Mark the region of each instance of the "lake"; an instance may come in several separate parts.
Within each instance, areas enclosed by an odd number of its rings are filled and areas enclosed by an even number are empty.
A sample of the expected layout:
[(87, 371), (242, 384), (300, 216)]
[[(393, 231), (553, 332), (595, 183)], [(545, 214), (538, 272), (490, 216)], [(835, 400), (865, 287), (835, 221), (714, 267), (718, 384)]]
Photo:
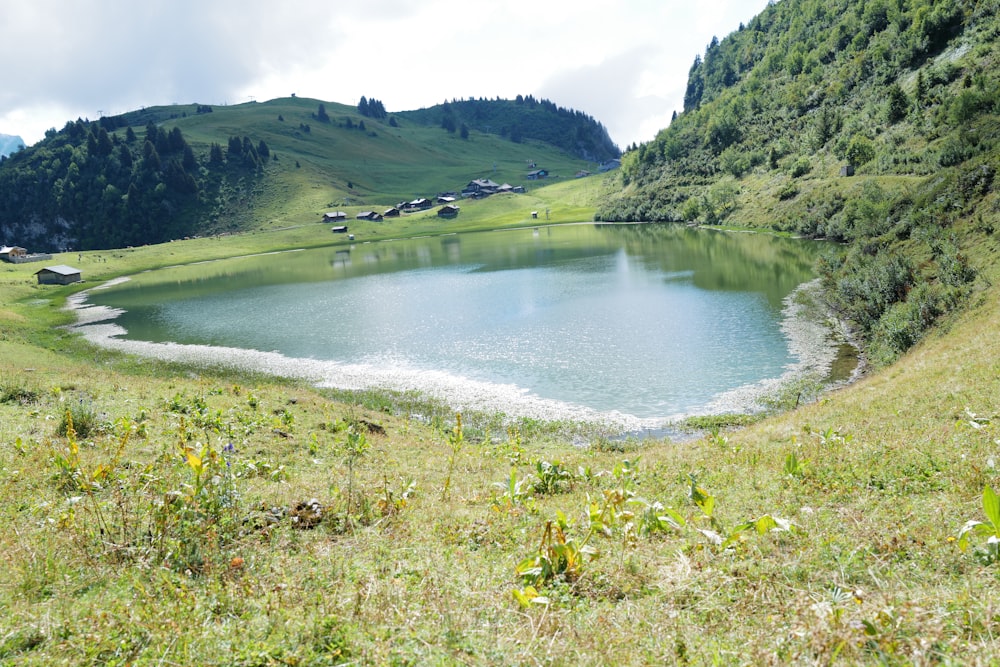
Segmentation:
[(229, 357), (276, 372), (305, 376), (325, 386), (413, 389), (439, 396), (455, 405), (543, 417), (608, 416), (647, 427), (682, 415), (743, 408), (725, 397), (784, 375), (800, 361), (784, 328), (786, 297), (811, 278), (819, 243), (757, 234), (724, 232), (671, 225), (616, 225), (578, 224), (362, 243), (231, 259), (148, 272), (86, 293), (87, 304), (104, 314), (87, 318), (91, 337), (124, 349), (180, 359)]

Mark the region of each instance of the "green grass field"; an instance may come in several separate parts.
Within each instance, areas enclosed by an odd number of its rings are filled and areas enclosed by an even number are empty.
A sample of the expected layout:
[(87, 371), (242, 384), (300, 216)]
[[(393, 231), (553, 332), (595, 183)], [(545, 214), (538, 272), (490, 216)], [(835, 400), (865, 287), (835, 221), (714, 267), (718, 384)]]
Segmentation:
[[(614, 440), (573, 432), (571, 426), (466, 414), (462, 419), (418, 396), (326, 393), (309, 386), (255, 374), (171, 365), (95, 350), (61, 329), (64, 299), (76, 289), (35, 285), (35, 265), (0, 265), (0, 522), (0, 559), (0, 664), (269, 665), (370, 664), (988, 664), (1000, 651), (996, 551), (982, 535), (960, 550), (959, 531), (968, 520), (991, 521), (981, 502), (985, 485), (998, 485), (1000, 362), (997, 238), (974, 257), (983, 277), (973, 304), (887, 369), (811, 403), (738, 430), (715, 430), (692, 442)], [(340, 186), (315, 184), (315, 196), (293, 210), (259, 232), (54, 258), (82, 268), (89, 288), (105, 279), (170, 264), (333, 242), (328, 227), (312, 220)], [(432, 213), (350, 227), (359, 240), (531, 224), (530, 210), (550, 211), (550, 222), (589, 220), (601, 181), (565, 180), (521, 195), (464, 203), (456, 221), (440, 222)], [(288, 187), (301, 193), (313, 186), (292, 172)]]

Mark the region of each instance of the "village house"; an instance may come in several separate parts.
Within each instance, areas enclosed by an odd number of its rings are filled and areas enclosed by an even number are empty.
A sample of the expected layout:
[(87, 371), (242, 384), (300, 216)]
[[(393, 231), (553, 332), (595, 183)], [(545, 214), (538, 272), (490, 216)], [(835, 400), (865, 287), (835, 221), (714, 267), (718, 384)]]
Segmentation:
[(81, 270), (65, 265), (56, 265), (43, 268), (35, 273), (39, 284), (55, 284), (66, 285), (82, 281)]
[(27, 249), (16, 246), (5, 246), (0, 247), (0, 260), (11, 262), (15, 262), (20, 258), (26, 257), (27, 253)]
[(326, 212), (323, 216), (324, 222), (346, 221), (347, 217), (347, 213), (342, 211), (332, 211)]
[(391, 207), (383, 212), (383, 217), (400, 217), (400, 212), (399, 208), (395, 207)]
[(425, 210), (429, 208), (433, 205), (429, 199), (421, 197), (402, 204), (400, 208), (405, 211), (414, 211)]
[(528, 172), (527, 177), (530, 180), (537, 180), (546, 178), (548, 175), (548, 171), (544, 169), (536, 169)]
[(457, 217), (459, 211), (459, 207), (452, 204), (447, 205), (443, 206), (438, 210), (437, 215), (442, 218), (452, 218)]
[(461, 193), (463, 197), (484, 197), (496, 193), (501, 186), (489, 179), (475, 179), (467, 184)]
[(383, 219), (383, 215), (378, 213), (374, 211), (364, 211), (357, 214), (356, 219), (361, 220), (366, 220), (376, 222), (381, 222)]

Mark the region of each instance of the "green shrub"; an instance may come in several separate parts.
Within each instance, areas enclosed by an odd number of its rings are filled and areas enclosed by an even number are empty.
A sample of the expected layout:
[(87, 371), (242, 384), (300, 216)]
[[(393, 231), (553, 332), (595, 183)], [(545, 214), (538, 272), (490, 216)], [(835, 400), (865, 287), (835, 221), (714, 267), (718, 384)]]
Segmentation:
[(89, 404), (80, 401), (68, 407), (63, 413), (56, 432), (59, 437), (67, 437), (70, 425), (78, 438), (86, 438), (97, 430), (98, 422), (98, 415)]
[(790, 173), (793, 178), (799, 178), (809, 173), (812, 168), (808, 158), (804, 157), (800, 157), (793, 165)]
[(906, 301), (898, 302), (892, 305), (877, 322), (871, 338), (870, 351), (871, 362), (879, 366), (887, 365), (919, 341), (924, 333), (945, 310), (942, 295), (926, 284), (922, 284), (911, 291)]
[(13, 381), (9, 381), (0, 388), (0, 403), (17, 403), (23, 405), (35, 404), (40, 399), (40, 392)]
[(777, 191), (777, 198), (782, 201), (786, 201), (795, 197), (800, 193), (799, 188), (792, 182), (787, 182)]
[(886, 252), (878, 253), (873, 256), (863, 252), (856, 252), (843, 257), (838, 261), (825, 258), (820, 263), (820, 268), (831, 299), (837, 309), (867, 332), (871, 332), (884, 313), (895, 303), (904, 299), (913, 282), (913, 267), (907, 258)]
[(697, 198), (691, 196), (684, 204), (682, 210), (683, 220), (692, 222), (697, 220), (701, 212), (701, 206)]
[(942, 143), (938, 156), (938, 162), (941, 167), (949, 167), (958, 165), (964, 162), (972, 156), (972, 149), (961, 138), (955, 137), (950, 137)]
[(852, 164), (861, 165), (871, 161), (875, 156), (875, 148), (872, 141), (862, 135), (855, 135), (850, 141), (847, 147), (845, 156)]

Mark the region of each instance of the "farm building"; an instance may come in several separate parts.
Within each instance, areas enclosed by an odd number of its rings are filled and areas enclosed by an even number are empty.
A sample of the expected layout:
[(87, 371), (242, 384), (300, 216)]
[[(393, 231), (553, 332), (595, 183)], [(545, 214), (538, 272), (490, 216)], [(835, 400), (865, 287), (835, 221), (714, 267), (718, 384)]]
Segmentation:
[(342, 211), (332, 211), (324, 213), (323, 217), (325, 222), (341, 221), (345, 221), (347, 218), (347, 213)]
[(462, 197), (482, 197), (494, 194), (498, 191), (500, 185), (489, 179), (476, 179), (469, 182), (462, 191)]
[(57, 284), (66, 285), (82, 281), (81, 270), (65, 265), (56, 265), (43, 268), (35, 273), (39, 284)]
[(443, 218), (453, 218), (457, 216), (459, 212), (459, 207), (454, 205), (450, 204), (443, 206), (438, 210), (437, 215)]
[(432, 202), (426, 198), (419, 198), (408, 202), (404, 203), (401, 208), (406, 211), (426, 210), (432, 206)]
[(381, 222), (383, 218), (382, 214), (380, 214), (374, 211), (364, 211), (357, 214), (356, 219), (361, 220), (365, 220), (377, 222)]
[(11, 262), (15, 262), (19, 258), (24, 258), (27, 254), (27, 249), (16, 246), (2, 246), (0, 249), (0, 260)]
[(401, 211), (396, 207), (391, 207), (383, 212), (383, 217), (399, 217)]
[(32, 262), (47, 261), (52, 260), (52, 255), (47, 253), (28, 253), (26, 249), (18, 246), (5, 246), (0, 246), (0, 260), (16, 264)]

